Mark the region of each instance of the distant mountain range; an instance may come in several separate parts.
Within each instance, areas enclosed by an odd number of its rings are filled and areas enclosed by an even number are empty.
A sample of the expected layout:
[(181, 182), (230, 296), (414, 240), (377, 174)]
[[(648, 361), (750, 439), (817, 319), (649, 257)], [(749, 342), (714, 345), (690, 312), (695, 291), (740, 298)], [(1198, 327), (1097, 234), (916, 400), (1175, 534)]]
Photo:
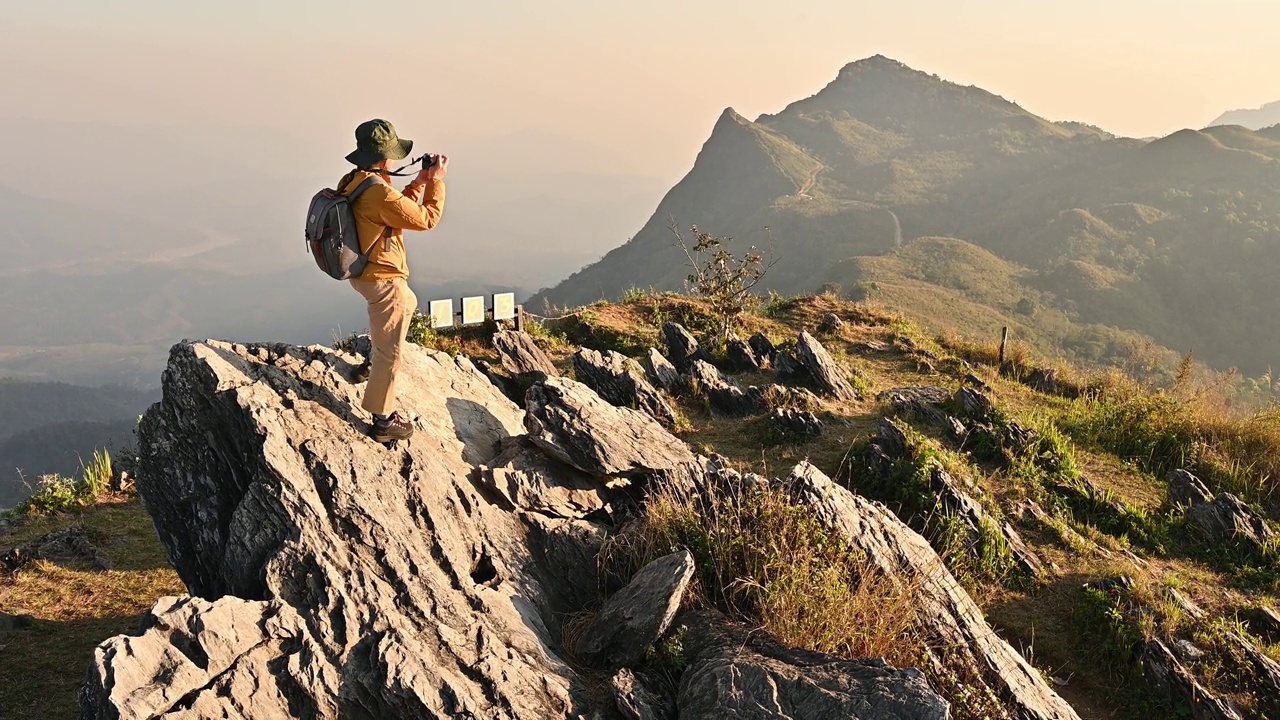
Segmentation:
[(1051, 122), (981, 88), (960, 86), (879, 56), (847, 65), (820, 93), (751, 122), (729, 108), (721, 115), (689, 174), (670, 191), (635, 238), (530, 300), (536, 308), (576, 306), (636, 288), (680, 289), (689, 271), (668, 227), (673, 222), (734, 238), (733, 248), (775, 245), (780, 260), (766, 278), (766, 288), (790, 294), (837, 286), (850, 295), (899, 306), (942, 327), (991, 337), (1003, 323), (1055, 352), (1085, 363), (1132, 363), (1153, 344), (1195, 354), (1214, 365), (1261, 373), (1280, 357), (1280, 320), (1272, 307), (1280, 278), (1280, 127), (1256, 132), (1237, 126), (1182, 131), (1154, 141), (1121, 138), (1082, 123)]
[(36, 487), (42, 474), (60, 474), (73, 477), (78, 475), (82, 461), (87, 462), (97, 448), (113, 452), (133, 444), (133, 430), (138, 418), (149, 405), (159, 399), (159, 391), (140, 392), (119, 387), (84, 387), (61, 383), (34, 383), (0, 379), (0, 508), (10, 507)]
[(1240, 109), (1227, 112), (1215, 119), (1209, 126), (1237, 125), (1253, 130), (1259, 130), (1272, 127), (1280, 124), (1280, 101), (1276, 101), (1254, 109)]

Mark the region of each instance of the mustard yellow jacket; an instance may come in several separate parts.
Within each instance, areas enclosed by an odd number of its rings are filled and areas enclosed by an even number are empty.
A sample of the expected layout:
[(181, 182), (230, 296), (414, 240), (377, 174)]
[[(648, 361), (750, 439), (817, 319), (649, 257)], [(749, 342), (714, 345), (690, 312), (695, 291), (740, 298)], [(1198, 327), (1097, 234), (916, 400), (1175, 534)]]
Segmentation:
[[(388, 183), (375, 183), (358, 198), (352, 207), (361, 249), (369, 252), (369, 261), (358, 280), (373, 281), (408, 278), (409, 274), (403, 236), (405, 230), (430, 230), (440, 221), (445, 201), (445, 185), (443, 180), (429, 180), (423, 185), (409, 184), (402, 193)], [(338, 183), (339, 192), (348, 196), (367, 178), (375, 174), (364, 170), (353, 170)], [(381, 237), (385, 228), (391, 228), (392, 233), (385, 243)]]

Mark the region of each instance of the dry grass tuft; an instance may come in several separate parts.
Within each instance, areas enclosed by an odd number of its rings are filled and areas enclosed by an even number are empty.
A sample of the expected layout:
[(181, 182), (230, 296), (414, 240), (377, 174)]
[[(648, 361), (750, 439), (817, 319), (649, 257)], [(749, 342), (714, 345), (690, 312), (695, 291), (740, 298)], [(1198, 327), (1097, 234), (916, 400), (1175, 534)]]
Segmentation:
[(784, 643), (846, 657), (883, 657), (892, 663), (908, 666), (919, 664), (926, 642), (913, 630), (917, 615), (914, 590), (878, 575), (858, 552), (821, 526), (806, 509), (793, 505), (779, 488), (751, 487), (722, 488), (701, 512), (694, 502), (671, 491), (658, 491), (651, 497), (644, 517), (607, 542), (600, 555), (605, 576), (624, 580), (649, 561), (685, 547), (696, 557), (698, 572), (693, 594), (696, 602), (714, 605), (734, 618), (763, 628)]

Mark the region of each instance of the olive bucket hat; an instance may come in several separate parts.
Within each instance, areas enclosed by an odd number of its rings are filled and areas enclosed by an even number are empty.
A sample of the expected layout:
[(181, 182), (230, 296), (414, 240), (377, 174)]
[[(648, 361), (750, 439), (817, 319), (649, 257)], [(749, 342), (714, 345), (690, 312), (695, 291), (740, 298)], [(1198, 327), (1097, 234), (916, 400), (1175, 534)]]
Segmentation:
[(411, 153), (413, 141), (398, 138), (395, 129), (391, 123), (381, 119), (373, 119), (360, 124), (355, 131), (357, 149), (346, 156), (346, 160), (360, 168), (368, 168), (385, 159), (397, 160), (405, 158)]

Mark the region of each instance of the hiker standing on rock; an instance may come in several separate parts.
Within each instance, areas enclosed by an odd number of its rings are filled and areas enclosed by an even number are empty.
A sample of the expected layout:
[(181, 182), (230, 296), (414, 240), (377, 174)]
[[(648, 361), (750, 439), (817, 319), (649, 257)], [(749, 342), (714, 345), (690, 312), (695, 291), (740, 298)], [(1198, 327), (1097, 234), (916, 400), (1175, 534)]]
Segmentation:
[(368, 377), (362, 407), (374, 416), (372, 438), (380, 443), (409, 438), (413, 433), (412, 423), (395, 408), (396, 380), (411, 319), (417, 308), (417, 298), (407, 284), (409, 273), (403, 237), (403, 230), (431, 230), (439, 221), (443, 211), (448, 158), (440, 155), (434, 163), (420, 171), (402, 193), (390, 185), (391, 162), (408, 157), (413, 141), (398, 138), (392, 123), (376, 118), (361, 124), (354, 130), (358, 148), (345, 158), (357, 167), (337, 184), (338, 192), (349, 196), (370, 176), (378, 179), (351, 204), (360, 246), (370, 256), (362, 273), (349, 282), (367, 301), (373, 352), (360, 373)]

